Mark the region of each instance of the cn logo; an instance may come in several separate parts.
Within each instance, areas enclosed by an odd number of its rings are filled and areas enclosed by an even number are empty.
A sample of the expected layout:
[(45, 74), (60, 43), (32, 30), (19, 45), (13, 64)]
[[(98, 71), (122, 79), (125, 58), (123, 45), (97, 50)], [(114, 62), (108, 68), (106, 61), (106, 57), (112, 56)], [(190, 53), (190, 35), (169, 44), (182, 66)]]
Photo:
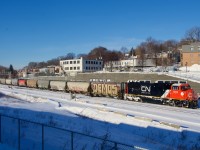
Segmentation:
[(141, 86), (141, 91), (144, 92), (150, 92), (151, 91), (151, 87), (149, 86), (150, 87), (145, 86)]

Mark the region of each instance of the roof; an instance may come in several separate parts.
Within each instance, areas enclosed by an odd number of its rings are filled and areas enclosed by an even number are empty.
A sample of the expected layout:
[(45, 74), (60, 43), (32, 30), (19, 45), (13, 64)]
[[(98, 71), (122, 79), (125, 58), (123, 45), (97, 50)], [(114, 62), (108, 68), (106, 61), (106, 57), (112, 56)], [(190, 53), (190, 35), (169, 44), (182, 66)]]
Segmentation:
[(196, 43), (192, 43), (189, 45), (182, 45), (182, 50), (183, 54), (185, 51), (186, 53), (189, 52), (187, 53), (196, 52), (200, 52), (200, 42), (194, 42)]

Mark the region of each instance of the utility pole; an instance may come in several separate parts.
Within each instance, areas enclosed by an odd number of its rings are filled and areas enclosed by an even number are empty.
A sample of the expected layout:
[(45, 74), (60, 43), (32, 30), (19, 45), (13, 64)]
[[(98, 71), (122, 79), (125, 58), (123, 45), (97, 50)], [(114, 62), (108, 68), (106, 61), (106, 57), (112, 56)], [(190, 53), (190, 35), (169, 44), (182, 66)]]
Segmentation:
[(188, 65), (187, 61), (185, 64), (186, 68), (186, 74), (187, 72), (187, 63)]

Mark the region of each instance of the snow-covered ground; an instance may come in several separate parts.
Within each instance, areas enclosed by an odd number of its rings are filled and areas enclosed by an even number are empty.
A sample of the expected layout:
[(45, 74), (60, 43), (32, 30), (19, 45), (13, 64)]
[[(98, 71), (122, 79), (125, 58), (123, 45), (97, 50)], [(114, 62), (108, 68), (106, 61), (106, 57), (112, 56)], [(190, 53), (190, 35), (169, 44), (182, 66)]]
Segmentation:
[(200, 65), (195, 64), (190, 67), (183, 67), (179, 68), (179, 71), (171, 71), (170, 70), (169, 75), (181, 78), (185, 80), (187, 80), (200, 83)]
[[(79, 135), (74, 136), (74, 149), (101, 149), (104, 145), (104, 149), (114, 147), (113, 143), (105, 142), (107, 140), (113, 141), (136, 147), (136, 148), (141, 149), (200, 149), (200, 109), (190, 109), (151, 104), (126, 101), (108, 98), (96, 97), (90, 97), (77, 94), (75, 99), (71, 99), (70, 93), (48, 91), (44, 90), (33, 89), (17, 87), (10, 87), (6, 85), (0, 85), (0, 114), (11, 116), (60, 128), (97, 137), (104, 139), (103, 142), (95, 139)], [(70, 149), (70, 133), (47, 127), (45, 129), (44, 148), (49, 150)], [(22, 149), (41, 149), (41, 127), (36, 125), (32, 125), (26, 122), (22, 122), (21, 133), (21, 145)], [(17, 149), (17, 140), (17, 121), (9, 118), (3, 117), (1, 123), (1, 142)], [(121, 149), (132, 149), (130, 148), (121, 146)]]

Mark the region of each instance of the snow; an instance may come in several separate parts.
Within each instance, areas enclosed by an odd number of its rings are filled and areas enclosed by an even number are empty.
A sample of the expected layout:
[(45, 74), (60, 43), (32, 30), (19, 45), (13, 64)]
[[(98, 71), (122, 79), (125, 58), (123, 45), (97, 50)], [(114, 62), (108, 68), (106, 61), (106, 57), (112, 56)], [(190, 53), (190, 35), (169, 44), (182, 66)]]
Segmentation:
[[(200, 148), (200, 109), (193, 109), (179, 108), (159, 105), (133, 102), (114, 99), (103, 97), (89, 97), (84, 95), (76, 94), (75, 98), (71, 100), (71, 95), (68, 93), (34, 89), (17, 87), (10, 87), (6, 85), (0, 85), (0, 100), (0, 114), (16, 117), (22, 119), (40, 123), (67, 130), (71, 130), (75, 132), (86, 134), (91, 136), (100, 137), (104, 139), (118, 142), (129, 145), (133, 145), (139, 148), (148, 149), (189, 149)], [(53, 128), (45, 127), (44, 138), (45, 138), (44, 147), (47, 149), (70, 149), (70, 132), (58, 130)], [(34, 149), (41, 149), (41, 126), (25, 122), (23, 122), (21, 132), (21, 145), (23, 149), (29, 148)], [(1, 134), (2, 137), (1, 142), (17, 149), (17, 135), (15, 131), (17, 129), (16, 120), (4, 117), (2, 119), (2, 128), (5, 129), (9, 128), (11, 130), (3, 130)], [(113, 143), (104, 143), (100, 140), (78, 134), (74, 138), (74, 149), (97, 149), (101, 146), (114, 147)]]

